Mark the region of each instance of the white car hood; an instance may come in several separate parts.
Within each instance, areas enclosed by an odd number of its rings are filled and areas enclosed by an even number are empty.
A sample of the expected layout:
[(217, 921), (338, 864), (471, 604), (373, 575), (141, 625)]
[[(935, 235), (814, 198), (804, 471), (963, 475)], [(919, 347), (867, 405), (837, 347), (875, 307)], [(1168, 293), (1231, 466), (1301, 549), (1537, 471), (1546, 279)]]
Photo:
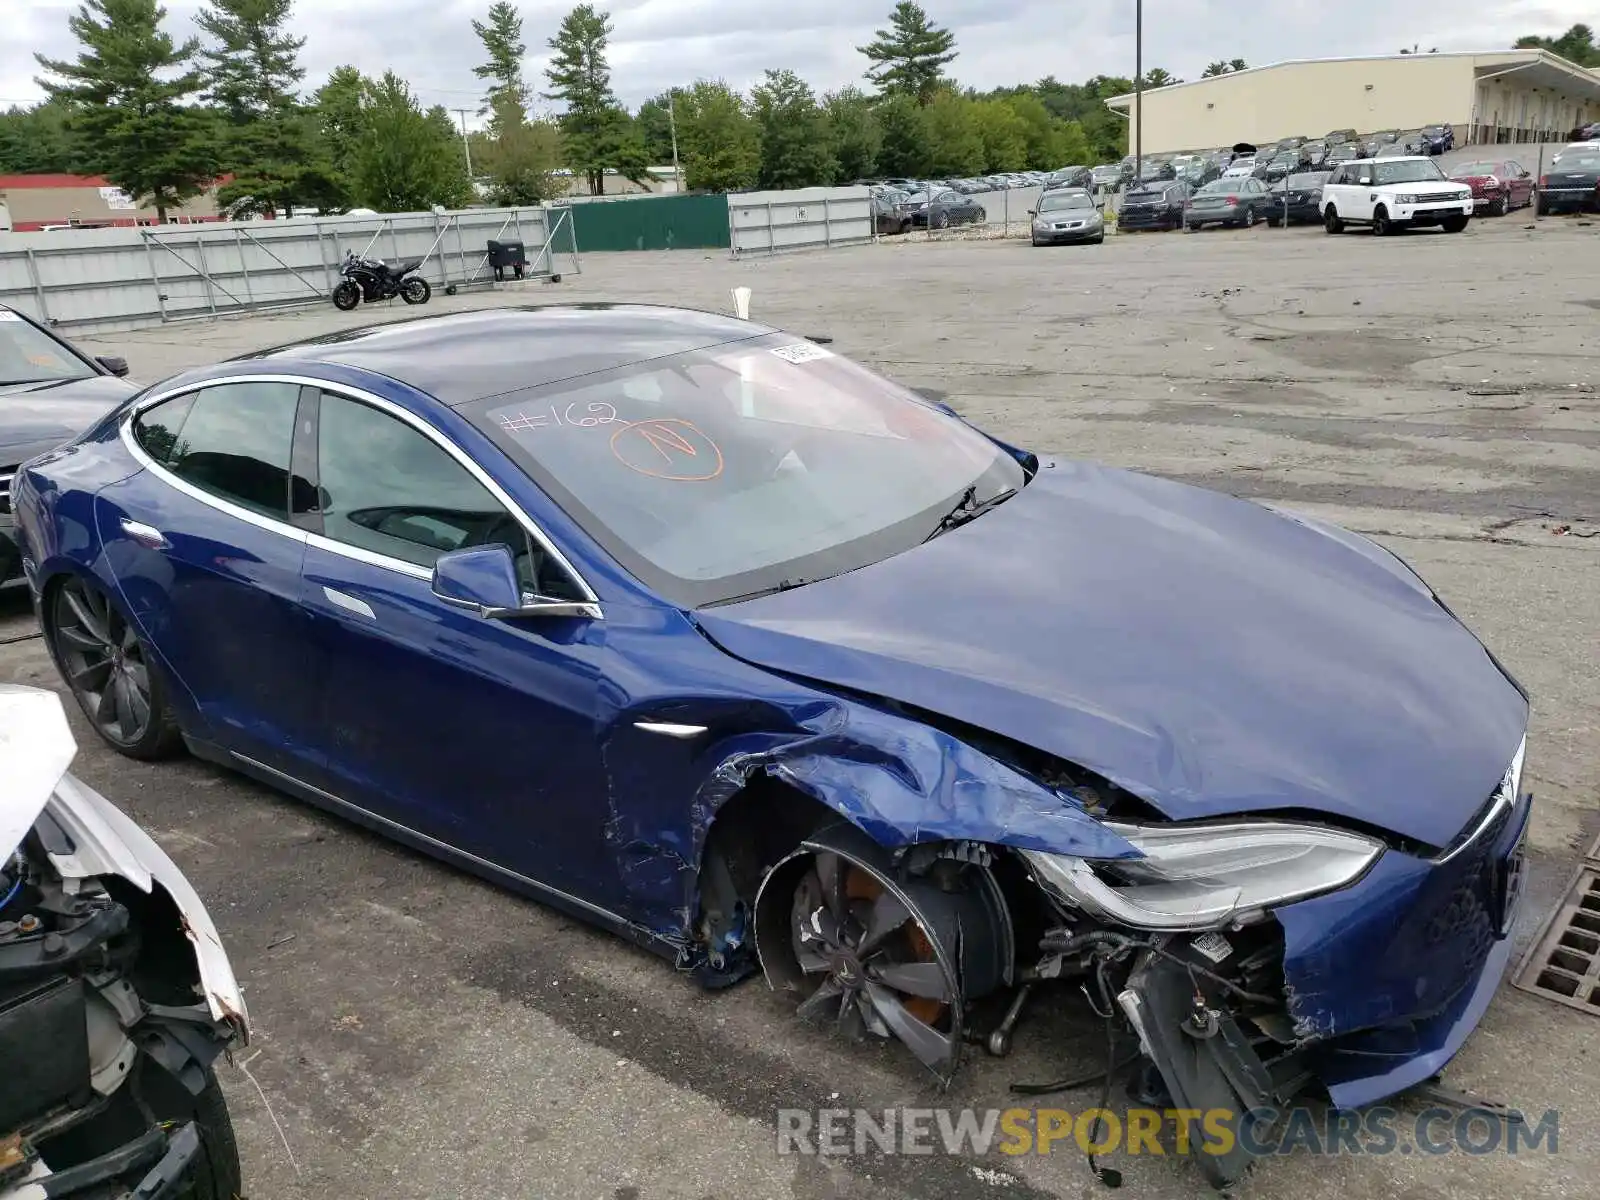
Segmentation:
[(64, 879), (117, 876), (148, 894), (159, 884), (177, 907), (196, 957), (199, 976), (213, 1019), (234, 1024), (242, 1040), (248, 1037), (248, 1020), (242, 994), (217, 930), (197, 893), (172, 860), (141, 828), (103, 796), (66, 772), (77, 751), (59, 696), (46, 690), (0, 683), (0, 851), (9, 856), (46, 809), (71, 839), (75, 851), (69, 855), (51, 854), (51, 862)]

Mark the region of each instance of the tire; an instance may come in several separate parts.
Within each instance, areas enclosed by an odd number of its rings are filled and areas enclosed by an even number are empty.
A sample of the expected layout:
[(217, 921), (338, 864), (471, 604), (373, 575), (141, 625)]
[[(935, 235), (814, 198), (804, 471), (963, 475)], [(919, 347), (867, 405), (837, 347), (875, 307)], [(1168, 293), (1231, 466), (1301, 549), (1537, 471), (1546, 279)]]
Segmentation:
[(1380, 237), (1389, 236), (1396, 232), (1396, 228), (1390, 219), (1385, 206), (1380, 205), (1375, 209), (1372, 223), (1373, 235)]
[(1541, 216), (1548, 215), (1549, 209), (1547, 204), (1543, 197), (1536, 195), (1534, 201), (1536, 215)]
[(1460, 233), (1466, 229), (1469, 219), (1465, 216), (1458, 216), (1443, 219), (1440, 224), (1444, 232), (1451, 234)]
[(1044, 244), (1037, 238), (1031, 238), (1031, 245), (1034, 247), (1040, 247)]
[(1105, 239), (1103, 231), (1100, 235), (1093, 239), (1090, 244), (1095, 245), (1102, 245)]
[(974, 219), (974, 224), (987, 224), (987, 217), (986, 210), (979, 208)]
[(166, 693), (166, 684), (147, 647), (99, 585), (72, 575), (50, 589), (41, 608), (46, 641), (62, 677), (97, 733), (119, 753), (138, 760), (153, 761), (173, 757), (182, 747), (182, 734)]
[(193, 1097), (191, 1111), (185, 1116), (194, 1122), (201, 1141), (201, 1154), (195, 1165), (194, 1200), (233, 1200), (242, 1194), (242, 1172), (236, 1138), (228, 1108), (214, 1072), (208, 1071), (205, 1088), (198, 1097)]
[(332, 293), (332, 299), (335, 307), (341, 311), (353, 311), (361, 301), (361, 291), (358, 285), (348, 279), (337, 284)]
[(1277, 228), (1284, 222), (1281, 217), (1268, 215), (1265, 219), (1268, 226), (1272, 228)]
[(1256, 213), (1253, 206), (1247, 206), (1244, 216), (1241, 223), (1241, 227), (1247, 229), (1253, 228), (1256, 223)]
[(941, 212), (934, 220), (934, 227), (941, 229), (949, 228), (950, 223), (950, 218), (948, 212)]
[(1336, 207), (1330, 203), (1324, 210), (1324, 229), (1328, 234), (1333, 235), (1342, 233), (1345, 227), (1344, 222), (1338, 217)]
[(413, 276), (405, 280), (401, 286), (401, 297), (406, 304), (415, 305), (426, 304), (431, 297), (431, 287), (427, 280), (419, 276)]

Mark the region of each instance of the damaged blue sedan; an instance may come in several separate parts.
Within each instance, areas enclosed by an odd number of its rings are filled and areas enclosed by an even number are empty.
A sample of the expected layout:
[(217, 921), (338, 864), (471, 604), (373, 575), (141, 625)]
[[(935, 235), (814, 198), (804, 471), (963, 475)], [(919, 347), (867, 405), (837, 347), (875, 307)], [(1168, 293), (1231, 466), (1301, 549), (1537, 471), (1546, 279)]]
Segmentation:
[[(1373, 542), (1312, 518), (1125, 470), (1036, 455), (983, 434), (948, 409), (806, 339), (719, 315), (645, 306), (580, 305), (460, 313), (351, 331), (195, 371), (145, 391), (71, 443), (20, 468), (13, 493), (28, 579), (52, 655), (89, 719), (115, 749), (142, 759), (188, 750), (658, 949), (713, 987), (760, 972), (809, 1018), (892, 1040), (945, 1080), (973, 1040), (1003, 1054), (1026, 995), (1061, 980), (1087, 989), (1175, 1108), (1244, 1112), (1319, 1087), (1339, 1106), (1363, 1105), (1433, 1077), (1478, 1022), (1507, 965), (1530, 801), (1522, 787), (1528, 697), (1412, 570)], [(1218, 1183), (1245, 1169), (1238, 1153), (1196, 1157)]]

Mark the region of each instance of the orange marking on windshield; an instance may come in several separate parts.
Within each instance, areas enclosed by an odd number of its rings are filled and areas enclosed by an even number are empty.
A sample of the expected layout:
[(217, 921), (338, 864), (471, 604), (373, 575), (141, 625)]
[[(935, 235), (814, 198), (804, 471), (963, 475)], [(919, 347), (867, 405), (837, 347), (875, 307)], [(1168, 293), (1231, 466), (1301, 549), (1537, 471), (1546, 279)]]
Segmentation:
[(624, 465), (643, 475), (666, 480), (690, 482), (712, 480), (721, 475), (724, 465), (722, 452), (713, 440), (690, 421), (676, 418), (653, 418), (623, 425), (611, 437), (612, 454)]

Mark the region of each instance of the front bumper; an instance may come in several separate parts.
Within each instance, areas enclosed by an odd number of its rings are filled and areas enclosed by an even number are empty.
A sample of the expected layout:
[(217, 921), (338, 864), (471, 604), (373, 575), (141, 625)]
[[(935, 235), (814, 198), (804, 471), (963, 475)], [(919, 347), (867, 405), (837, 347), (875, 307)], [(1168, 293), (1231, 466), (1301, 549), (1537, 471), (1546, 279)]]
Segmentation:
[(1548, 188), (1540, 189), (1538, 193), (1540, 208), (1546, 211), (1568, 210), (1579, 211), (1587, 209), (1600, 210), (1600, 188)]
[(1479, 1021), (1508, 967), (1513, 931), (1523, 906), (1522, 858), (1531, 805), (1526, 793), (1451, 857), (1425, 859), (1390, 848), (1359, 882), (1343, 890), (1296, 903), (1274, 913), (1285, 937), (1284, 974), (1288, 1010), (1296, 1037), (1313, 1043), (1310, 1064), (1338, 1107), (1370, 1104), (1429, 1078), (1454, 1056)]
[(1042, 229), (1035, 227), (1032, 231), (1032, 240), (1039, 244), (1058, 244), (1096, 240), (1104, 236), (1104, 225), (1100, 223), (1085, 224), (1065, 229)]
[(1181, 222), (1181, 217), (1168, 210), (1156, 209), (1154, 210), (1135, 210), (1122, 212), (1118, 218), (1119, 229), (1175, 229)]
[(1476, 205), (1470, 196), (1462, 200), (1457, 200), (1409, 205), (1396, 203), (1392, 215), (1394, 221), (1420, 225), (1435, 224), (1453, 217), (1464, 216), (1471, 217)]

